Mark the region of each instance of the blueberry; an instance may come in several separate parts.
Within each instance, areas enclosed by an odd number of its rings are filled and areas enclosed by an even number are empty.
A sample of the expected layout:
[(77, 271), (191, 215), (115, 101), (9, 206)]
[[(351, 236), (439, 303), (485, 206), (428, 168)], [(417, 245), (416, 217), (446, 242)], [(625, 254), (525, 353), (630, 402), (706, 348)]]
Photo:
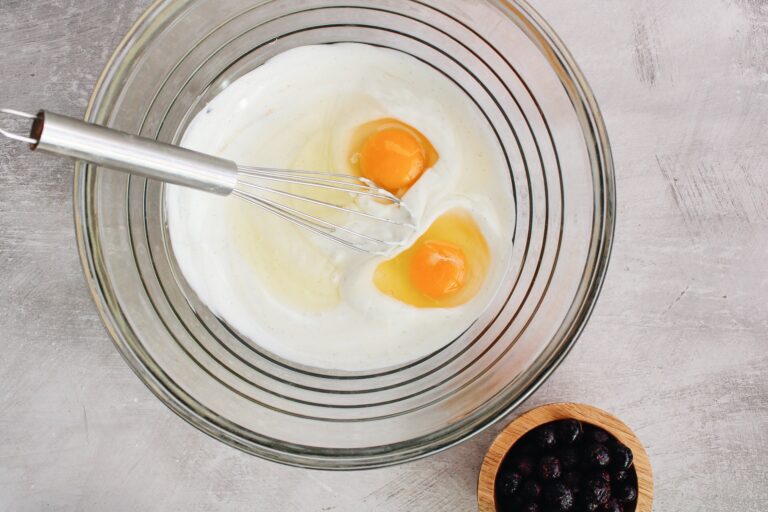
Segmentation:
[(619, 501), (615, 499), (611, 499), (605, 504), (601, 510), (603, 512), (624, 512), (623, 507)]
[(613, 473), (613, 481), (616, 482), (621, 482), (625, 481), (629, 478), (630, 474), (630, 472), (626, 470), (618, 470)]
[(516, 495), (510, 499), (509, 498), (500, 500), (500, 506), (496, 507), (501, 511), (518, 511), (524, 506), (525, 502), (520, 495)]
[(606, 471), (597, 471), (599, 472), (595, 473), (595, 478), (596, 478), (603, 481), (607, 483), (611, 483), (611, 478), (609, 473)]
[(520, 455), (530, 455), (538, 451), (538, 447), (535, 441), (535, 429), (525, 435), (516, 442), (514, 446), (514, 450)]
[(628, 469), (632, 465), (633, 459), (633, 455), (631, 450), (626, 446), (620, 443), (616, 443), (618, 444), (613, 448), (612, 458), (612, 465), (616, 468), (622, 470)]
[(535, 441), (537, 446), (542, 449), (549, 449), (553, 448), (556, 444), (557, 440), (556, 439), (555, 430), (554, 426), (550, 425), (545, 425), (535, 430)]
[(560, 478), (562, 470), (560, 460), (552, 456), (545, 456), (540, 459), (537, 468), (539, 476), (545, 480), (554, 480)]
[(525, 478), (529, 477), (533, 472), (533, 462), (531, 458), (526, 456), (522, 456), (514, 460), (511, 469), (519, 474)]
[(617, 487), (615, 491), (615, 497), (623, 503), (629, 503), (635, 501), (637, 497), (637, 491), (634, 485), (627, 483)]
[(607, 502), (610, 498), (610, 487), (607, 483), (599, 479), (591, 479), (583, 488), (583, 492), (588, 503), (589, 502), (596, 502), (601, 505)]
[(576, 420), (571, 419), (558, 422), (557, 427), (557, 436), (559, 441), (564, 444), (573, 444), (580, 438), (583, 432), (582, 423)]
[(601, 428), (592, 426), (588, 434), (587, 438), (592, 441), (597, 443), (604, 444), (608, 443), (612, 436), (602, 429)]
[(530, 502), (523, 506), (524, 507), (520, 510), (523, 512), (540, 512), (540, 508), (537, 503), (533, 502)]
[(573, 446), (569, 446), (560, 451), (560, 458), (563, 468), (572, 468), (578, 466), (579, 460), (578, 451)]
[(587, 501), (584, 506), (584, 509), (589, 512), (591, 512), (598, 511), (601, 506), (600, 502), (594, 501)]
[(516, 493), (522, 481), (522, 477), (519, 473), (513, 472), (505, 472), (500, 475), (496, 483), (499, 494), (504, 497), (511, 497)]
[(556, 482), (547, 486), (544, 492), (544, 500), (546, 504), (555, 508), (555, 510), (562, 511), (568, 511), (572, 509), (574, 505), (574, 496), (571, 490), (566, 487), (562, 482)]
[(523, 485), (521, 492), (524, 498), (533, 501), (537, 499), (540, 495), (542, 491), (541, 485), (537, 482), (533, 480), (526, 480)]
[(562, 482), (572, 490), (574, 494), (580, 494), (582, 489), (582, 481), (581, 474), (575, 471), (567, 471), (562, 477)]
[(604, 444), (594, 443), (587, 447), (585, 454), (586, 462), (590, 465), (598, 467), (605, 467), (609, 465), (611, 459), (609, 450)]

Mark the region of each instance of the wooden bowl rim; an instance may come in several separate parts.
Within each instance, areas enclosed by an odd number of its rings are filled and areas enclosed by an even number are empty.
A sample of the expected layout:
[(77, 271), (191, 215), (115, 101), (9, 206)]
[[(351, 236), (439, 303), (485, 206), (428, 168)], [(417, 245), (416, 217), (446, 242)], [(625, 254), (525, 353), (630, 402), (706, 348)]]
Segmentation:
[(652, 512), (653, 490), (652, 470), (646, 451), (639, 439), (630, 428), (615, 416), (596, 407), (585, 404), (563, 402), (543, 405), (530, 410), (517, 417), (496, 436), (485, 455), (478, 479), (478, 505), (480, 512), (496, 512), (495, 489), (495, 479), (500, 466), (508, 451), (517, 440), (533, 428), (549, 422), (564, 419), (574, 419), (603, 428), (631, 449), (638, 482), (638, 497), (635, 512)]

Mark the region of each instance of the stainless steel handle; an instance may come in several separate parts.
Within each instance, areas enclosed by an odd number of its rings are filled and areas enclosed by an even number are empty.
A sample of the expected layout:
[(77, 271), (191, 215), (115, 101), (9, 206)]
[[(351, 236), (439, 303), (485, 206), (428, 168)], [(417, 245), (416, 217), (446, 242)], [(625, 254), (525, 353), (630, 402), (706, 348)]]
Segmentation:
[(72, 157), (109, 168), (124, 171), (146, 177), (224, 195), (229, 194), (237, 184), (237, 167), (234, 162), (168, 144), (118, 131), (46, 111), (40, 111), (34, 121), (30, 137), (36, 141), (31, 147), (45, 152)]

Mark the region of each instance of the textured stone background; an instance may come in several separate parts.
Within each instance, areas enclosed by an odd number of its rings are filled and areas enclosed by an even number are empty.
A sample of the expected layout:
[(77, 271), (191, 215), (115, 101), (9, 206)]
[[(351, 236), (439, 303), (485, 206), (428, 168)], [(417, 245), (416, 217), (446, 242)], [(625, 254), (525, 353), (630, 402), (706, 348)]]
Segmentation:
[[(619, 195), (619, 217), (613, 257), (602, 297), (586, 331), (565, 363), (525, 406), (569, 399), (593, 404), (614, 412), (632, 426), (646, 444), (656, 475), (656, 511), (761, 512), (768, 509), (768, 240), (768, 0), (530, 0), (565, 40), (586, 74), (600, 102), (613, 143)], [(1, 145), (0, 156), (0, 511), (77, 510), (124, 510), (473, 511), (476, 479), (483, 453), (502, 424), (445, 453), (407, 465), (362, 473), (323, 473), (284, 467), (246, 456), (203, 435), (172, 414), (134, 376), (112, 346), (86, 290), (79, 265), (71, 218), (71, 165), (33, 157), (17, 146)], [(150, 0), (0, 0), (1, 105), (30, 110), (42, 107), (81, 117), (98, 73), (123, 34)]]

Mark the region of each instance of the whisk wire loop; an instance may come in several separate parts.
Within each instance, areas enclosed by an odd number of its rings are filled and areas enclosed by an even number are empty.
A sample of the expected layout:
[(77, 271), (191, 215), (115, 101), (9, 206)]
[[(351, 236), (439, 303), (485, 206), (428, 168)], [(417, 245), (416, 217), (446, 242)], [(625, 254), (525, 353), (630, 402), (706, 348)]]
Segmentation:
[[(272, 194), (275, 194), (320, 206), (326, 207), (332, 209), (354, 215), (367, 218), (378, 221), (398, 225), (403, 225), (407, 227), (412, 227), (412, 224), (405, 224), (397, 220), (371, 214), (364, 211), (353, 209), (335, 204), (325, 201), (269, 187), (259, 185), (254, 183), (244, 182), (240, 182), (237, 187), (245, 187), (262, 191)], [(334, 188), (334, 190), (343, 191), (341, 188)], [(385, 198), (385, 196), (374, 196), (375, 197)], [(374, 194), (360, 194), (370, 196)], [(401, 204), (399, 201), (393, 204)]]
[(281, 218), (310, 231), (322, 237), (343, 245), (360, 252), (375, 254), (386, 254), (386, 250), (373, 247), (368, 248), (360, 243), (348, 240), (333, 234), (337, 231), (342, 231), (371, 242), (389, 247), (397, 247), (399, 243), (380, 240), (358, 232), (334, 224), (319, 218), (292, 208), (234, 190), (233, 195), (265, 210)]

